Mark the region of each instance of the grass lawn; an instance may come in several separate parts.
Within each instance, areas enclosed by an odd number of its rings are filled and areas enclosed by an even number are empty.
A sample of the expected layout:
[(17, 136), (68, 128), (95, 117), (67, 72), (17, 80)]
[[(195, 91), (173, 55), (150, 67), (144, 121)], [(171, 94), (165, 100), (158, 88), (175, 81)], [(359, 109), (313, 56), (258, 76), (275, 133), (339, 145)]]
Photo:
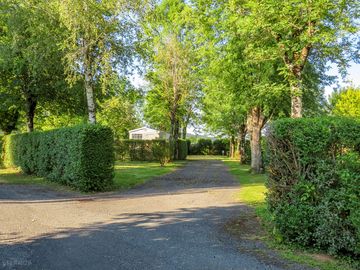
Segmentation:
[(19, 170), (10, 168), (9, 169), (5, 169), (0, 167), (0, 185), (3, 184), (25, 185), (40, 185), (50, 187), (57, 190), (71, 190), (70, 188), (48, 180), (44, 178), (31, 175), (27, 175), (20, 172)]
[(149, 180), (153, 177), (158, 176), (169, 173), (173, 171), (177, 168), (183, 165), (186, 161), (178, 161), (169, 163), (162, 167), (160, 166), (159, 162), (145, 162), (135, 161), (123, 162), (117, 161), (115, 166), (114, 189), (127, 189), (133, 187), (137, 185), (142, 184)]
[[(121, 162), (117, 161), (115, 165), (115, 171), (114, 184), (111, 188), (111, 190), (128, 189), (137, 185), (144, 183), (153, 177), (169, 173), (173, 171), (177, 168), (183, 165), (186, 161), (179, 161), (167, 164), (162, 168), (158, 162)], [(70, 188), (61, 185), (54, 182), (49, 181), (44, 178), (24, 174), (15, 169), (6, 169), (0, 168), (0, 184), (37, 185), (47, 186), (59, 190), (70, 190)]]
[[(227, 159), (224, 162), (228, 167), (230, 171), (238, 180), (241, 186), (239, 197), (240, 201), (254, 207), (258, 216), (260, 217), (265, 225), (268, 224), (270, 217), (266, 208), (265, 197), (266, 189), (265, 185), (266, 177), (264, 174), (250, 174), (250, 165), (239, 165), (238, 161)], [(271, 248), (275, 249), (286, 259), (309, 265), (309, 266), (324, 270), (354, 270), (354, 268), (344, 261), (333, 258), (327, 255), (298, 249), (294, 247), (276, 242), (269, 233), (265, 240)]]
[(224, 160), (229, 158), (227, 156), (215, 155), (188, 155), (187, 158), (187, 160)]

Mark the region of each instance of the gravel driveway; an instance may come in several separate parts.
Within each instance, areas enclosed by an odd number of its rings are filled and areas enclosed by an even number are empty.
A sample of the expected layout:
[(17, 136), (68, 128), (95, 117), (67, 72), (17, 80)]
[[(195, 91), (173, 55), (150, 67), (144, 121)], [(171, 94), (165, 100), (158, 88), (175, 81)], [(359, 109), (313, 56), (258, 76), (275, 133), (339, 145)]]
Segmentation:
[(93, 196), (85, 196), (75, 193), (60, 193), (41, 187), (0, 185), (0, 269), (162, 269), (166, 270), (177, 269), (306, 269), (299, 265), (292, 264), (281, 259), (257, 240), (233, 238), (226, 230), (226, 226), (233, 218), (251, 213), (249, 209), (236, 201), (236, 194), (240, 188), (221, 161), (203, 160), (188, 162), (185, 166), (170, 174), (159, 177), (138, 188), (122, 193), (110, 193)]

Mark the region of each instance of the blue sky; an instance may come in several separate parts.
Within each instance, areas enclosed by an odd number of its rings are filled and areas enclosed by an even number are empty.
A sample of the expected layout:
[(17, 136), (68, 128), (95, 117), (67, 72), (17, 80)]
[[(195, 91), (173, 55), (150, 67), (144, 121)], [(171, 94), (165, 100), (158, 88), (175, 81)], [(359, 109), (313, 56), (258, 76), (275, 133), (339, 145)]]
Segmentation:
[[(333, 76), (337, 76), (338, 80), (339, 86), (343, 87), (345, 86), (352, 85), (358, 87), (360, 87), (360, 64), (356, 64), (352, 62), (350, 67), (348, 69), (348, 76), (344, 79), (342, 79), (336, 67), (334, 66), (329, 70), (328, 74)], [(325, 88), (325, 93), (326, 97), (328, 97), (337, 85), (333, 85)]]

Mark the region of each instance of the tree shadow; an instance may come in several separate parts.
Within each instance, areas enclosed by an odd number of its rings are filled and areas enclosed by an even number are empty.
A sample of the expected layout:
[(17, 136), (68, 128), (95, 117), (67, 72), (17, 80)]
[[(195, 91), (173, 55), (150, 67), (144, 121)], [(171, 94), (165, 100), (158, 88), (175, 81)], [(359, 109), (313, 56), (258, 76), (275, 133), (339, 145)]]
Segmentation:
[(260, 243), (254, 244), (254, 240), (233, 239), (224, 229), (224, 224), (232, 217), (237, 215), (242, 211), (248, 211), (242, 205), (224, 207), (190, 208), (183, 208), (172, 211), (165, 211), (153, 213), (123, 213), (106, 222), (85, 224), (82, 228), (62, 228), (55, 232), (39, 235), (33, 238), (22, 241), (11, 240), (7, 243), (0, 244), (0, 269), (161, 269), (302, 269), (306, 268), (284, 261)]

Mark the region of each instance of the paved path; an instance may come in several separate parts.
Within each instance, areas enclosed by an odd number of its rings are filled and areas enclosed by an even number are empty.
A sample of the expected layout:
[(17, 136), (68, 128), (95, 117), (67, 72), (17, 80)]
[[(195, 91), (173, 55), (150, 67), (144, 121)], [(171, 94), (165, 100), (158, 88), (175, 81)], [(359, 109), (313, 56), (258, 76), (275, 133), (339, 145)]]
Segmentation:
[[(42, 187), (0, 185), (0, 269), (150, 269), (217, 269), (221, 270), (234, 269), (304, 269), (303, 267), (285, 262), (269, 251), (261, 243), (251, 240), (236, 240), (225, 232), (224, 225), (231, 219), (248, 212), (247, 208), (236, 201), (235, 197), (239, 187), (220, 161), (191, 161), (187, 165), (173, 173), (157, 178), (143, 186), (124, 193), (103, 194), (92, 197), (51, 191)], [(260, 254), (253, 250), (261, 250)]]

